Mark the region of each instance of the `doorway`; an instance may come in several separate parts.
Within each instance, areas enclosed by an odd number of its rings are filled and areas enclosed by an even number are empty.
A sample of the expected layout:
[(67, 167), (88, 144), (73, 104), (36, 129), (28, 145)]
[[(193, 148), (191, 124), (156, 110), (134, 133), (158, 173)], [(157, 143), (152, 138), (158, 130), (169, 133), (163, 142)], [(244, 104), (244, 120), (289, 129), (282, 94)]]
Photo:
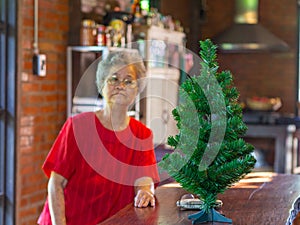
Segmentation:
[(15, 108), (16, 104), (16, 61), (17, 41), (16, 43), (17, 35), (17, 22), (16, 24), (17, 5), (16, 0), (0, 0), (0, 77), (0, 224), (11, 225), (15, 224), (15, 130), (16, 112)]

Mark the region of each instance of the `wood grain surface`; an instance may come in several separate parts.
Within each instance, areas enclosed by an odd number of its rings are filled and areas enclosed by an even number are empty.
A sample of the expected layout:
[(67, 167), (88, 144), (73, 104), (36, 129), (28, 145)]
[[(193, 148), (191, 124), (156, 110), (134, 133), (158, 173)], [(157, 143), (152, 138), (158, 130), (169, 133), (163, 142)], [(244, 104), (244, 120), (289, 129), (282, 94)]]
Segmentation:
[[(293, 175), (259, 172), (261, 173), (252, 173), (248, 175), (238, 183), (228, 189), (225, 193), (218, 196), (223, 203), (220, 212), (227, 217), (232, 219), (234, 225), (285, 225), (294, 201), (300, 196), (300, 175)], [(174, 224), (187, 225), (193, 224), (186, 216), (199, 211), (195, 210), (181, 210), (176, 205), (176, 201), (180, 199), (182, 195), (188, 193), (181, 188), (179, 184), (175, 183), (170, 183), (158, 187), (156, 191), (156, 207), (136, 208), (131, 204), (128, 205), (112, 217), (101, 223), (101, 225), (174, 225)], [(208, 224), (221, 225), (227, 225), (224, 223), (205, 223)]]

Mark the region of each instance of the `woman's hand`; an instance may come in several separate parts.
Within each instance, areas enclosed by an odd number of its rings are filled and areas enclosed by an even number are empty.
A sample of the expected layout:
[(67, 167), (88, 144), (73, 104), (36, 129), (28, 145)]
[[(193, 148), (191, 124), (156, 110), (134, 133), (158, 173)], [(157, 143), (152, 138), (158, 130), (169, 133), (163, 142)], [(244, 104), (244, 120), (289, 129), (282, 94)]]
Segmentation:
[(155, 202), (154, 193), (153, 195), (150, 191), (141, 189), (140, 191), (139, 189), (135, 197), (134, 202), (134, 206), (137, 207), (146, 207), (150, 204), (152, 207), (155, 206)]
[(134, 199), (134, 206), (137, 207), (147, 207), (148, 205), (155, 206), (154, 188), (154, 184), (152, 178), (148, 177), (141, 177), (135, 181), (135, 189), (136, 195)]

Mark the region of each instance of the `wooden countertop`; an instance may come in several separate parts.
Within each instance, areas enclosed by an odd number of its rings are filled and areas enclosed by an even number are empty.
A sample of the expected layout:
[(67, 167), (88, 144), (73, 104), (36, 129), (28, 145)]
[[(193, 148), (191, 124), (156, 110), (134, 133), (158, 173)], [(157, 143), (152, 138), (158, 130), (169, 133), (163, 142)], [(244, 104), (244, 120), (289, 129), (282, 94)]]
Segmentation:
[[(233, 220), (233, 225), (285, 225), (294, 201), (300, 196), (300, 175), (293, 175), (260, 172), (249, 174), (237, 184), (218, 196), (223, 203), (220, 213)], [(102, 225), (159, 225), (172, 225), (177, 224), (184, 225), (193, 223), (186, 216), (199, 211), (191, 210), (180, 210), (176, 205), (176, 201), (180, 199), (182, 195), (186, 193), (177, 183), (170, 183), (158, 187), (156, 191), (156, 197), (157, 199), (155, 207), (141, 208), (136, 208), (130, 204), (113, 216), (102, 223)], [(216, 225), (220, 224), (224, 225), (226, 223), (212, 223)]]

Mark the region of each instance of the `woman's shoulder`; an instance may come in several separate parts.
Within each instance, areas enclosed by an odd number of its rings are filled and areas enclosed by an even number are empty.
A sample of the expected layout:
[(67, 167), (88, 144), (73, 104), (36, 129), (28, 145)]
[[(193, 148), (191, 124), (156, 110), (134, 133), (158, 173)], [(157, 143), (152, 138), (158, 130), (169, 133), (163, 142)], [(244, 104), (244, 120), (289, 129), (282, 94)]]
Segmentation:
[(71, 123), (73, 127), (84, 127), (95, 126), (95, 120), (96, 116), (94, 112), (83, 112), (78, 114), (71, 116), (73, 117), (68, 118), (70, 124)]
[(146, 136), (152, 135), (152, 130), (149, 128), (144, 124), (140, 121), (135, 119), (136, 118), (131, 117), (130, 124), (131, 129), (134, 130), (138, 131), (139, 133), (141, 132)]
[(81, 112), (83, 113), (76, 114), (72, 116), (67, 119), (67, 122), (71, 123), (72, 125), (80, 123), (81, 124), (83, 123), (94, 122), (95, 117), (95, 113), (93, 112)]
[(138, 120), (132, 117), (131, 116), (130, 121), (131, 125), (134, 126), (141, 128), (141, 129), (150, 130), (150, 128), (148, 128), (145, 124)]
[(70, 119), (75, 120), (81, 120), (95, 118), (95, 113), (93, 112), (84, 112), (77, 114), (73, 115)]

